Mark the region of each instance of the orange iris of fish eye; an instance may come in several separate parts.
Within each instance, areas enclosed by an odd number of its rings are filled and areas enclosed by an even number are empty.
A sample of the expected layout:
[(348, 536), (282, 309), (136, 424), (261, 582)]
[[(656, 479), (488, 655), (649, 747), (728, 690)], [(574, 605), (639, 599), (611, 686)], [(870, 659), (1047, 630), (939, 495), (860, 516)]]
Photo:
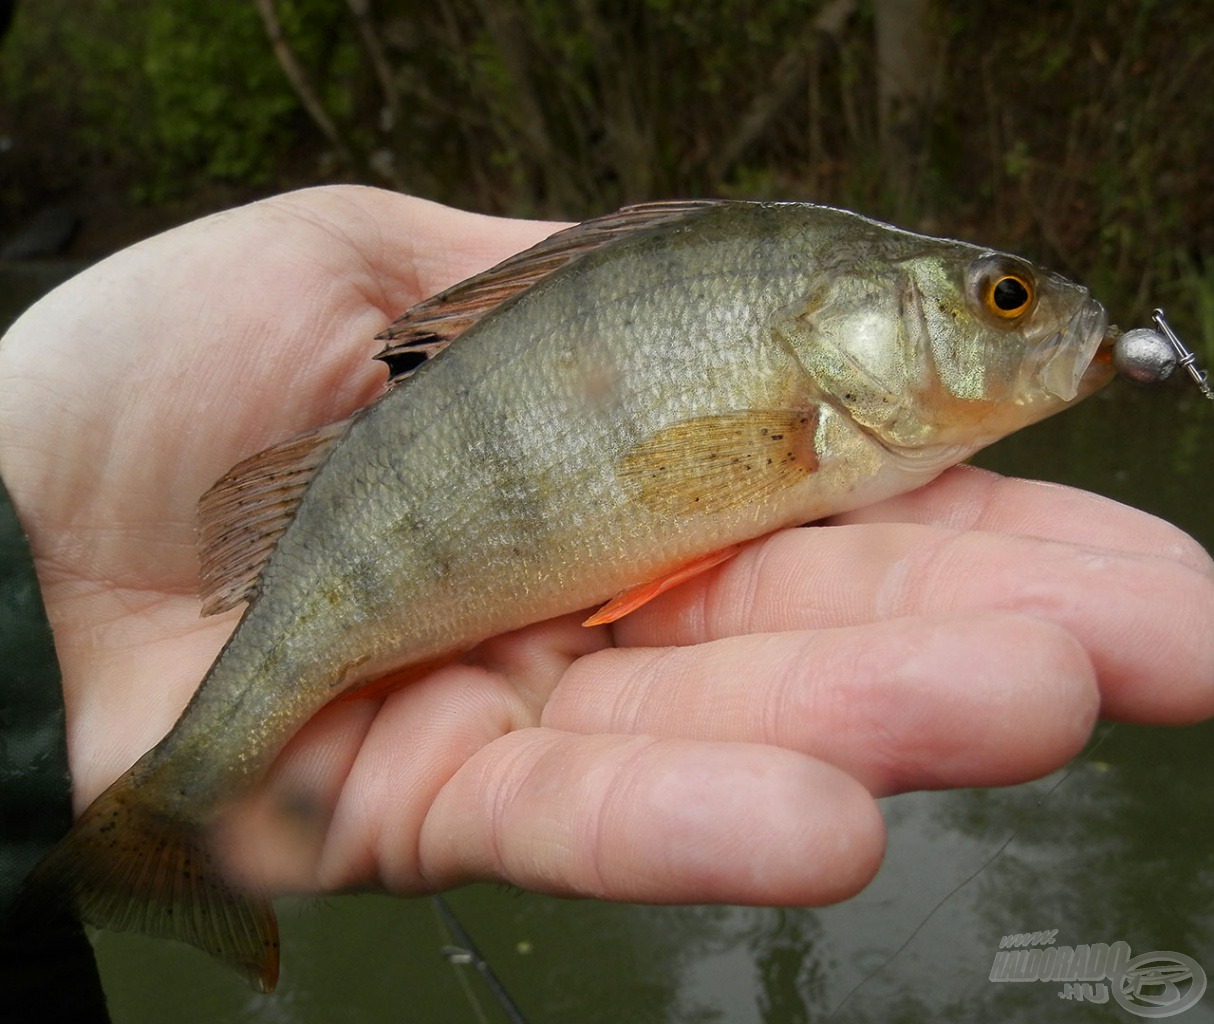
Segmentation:
[(1013, 319), (1023, 314), (1029, 307), (1032, 301), (1032, 284), (1020, 276), (1011, 273), (991, 277), (983, 290), (983, 304), (989, 312), (1003, 319)]

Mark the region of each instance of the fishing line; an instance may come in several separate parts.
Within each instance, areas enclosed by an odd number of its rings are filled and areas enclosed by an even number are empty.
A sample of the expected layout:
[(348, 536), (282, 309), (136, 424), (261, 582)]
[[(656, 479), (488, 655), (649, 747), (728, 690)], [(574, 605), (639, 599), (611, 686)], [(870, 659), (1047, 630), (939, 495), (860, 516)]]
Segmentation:
[[(472, 1010), (479, 1024), (489, 1024), (488, 1019), (475, 994), (472, 989), (465, 972), (455, 969), (454, 974), (459, 985), (464, 993), (468, 1004)], [(459, 952), (453, 947), (444, 946), (440, 951), (453, 966), (458, 962), (454, 952)]]
[[(1023, 830), (1018, 825), (989, 856), (989, 857), (940, 899), (923, 919), (887, 958), (851, 988), (825, 1019), (831, 1020), (856, 993), (887, 968), (900, 956), (941, 909), (996, 861)], [(1090, 747), (1075, 759), (1052, 785), (1034, 801), (1031, 807), (1023, 810), (1019, 816), (1021, 820), (1031, 811), (1040, 809), (1047, 799), (1089, 761), (1115, 731), (1115, 724), (1109, 724), (1106, 730), (1094, 741)]]
[[(469, 934), (462, 926), (449, 904), (438, 893), (431, 896), (431, 905), (457, 945), (442, 946), (441, 953), (453, 966), (469, 964), (478, 971), (512, 1024), (528, 1024), (525, 1018), (485, 959)], [(488, 1020), (470, 987), (465, 972), (456, 970), (456, 975), (479, 1019), (484, 1024), (488, 1024)]]

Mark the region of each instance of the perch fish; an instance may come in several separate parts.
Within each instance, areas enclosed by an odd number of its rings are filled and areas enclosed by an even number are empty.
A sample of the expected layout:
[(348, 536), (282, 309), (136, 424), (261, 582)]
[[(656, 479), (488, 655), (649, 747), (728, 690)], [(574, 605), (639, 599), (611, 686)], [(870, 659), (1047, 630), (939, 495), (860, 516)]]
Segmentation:
[(35, 872), (34, 884), (59, 890), (85, 922), (192, 942), (272, 990), (278, 974), (277, 926), (268, 897), (227, 883), (206, 840), (223, 810), (252, 790), (293, 733), (332, 699), (417, 675), (504, 631), (608, 601), (590, 624), (616, 619), (674, 583), (723, 560), (751, 539), (914, 489), (994, 440), (1075, 403), (1111, 379), (1114, 330), (1086, 289), (1008, 254), (901, 230), (846, 211), (808, 204), (693, 201), (641, 205), (575, 226), (409, 310), (384, 333), (389, 390), (354, 416), (283, 443), (238, 465), (200, 500), (200, 528), (204, 613), (247, 605), (242, 619), (171, 732), (98, 798)]

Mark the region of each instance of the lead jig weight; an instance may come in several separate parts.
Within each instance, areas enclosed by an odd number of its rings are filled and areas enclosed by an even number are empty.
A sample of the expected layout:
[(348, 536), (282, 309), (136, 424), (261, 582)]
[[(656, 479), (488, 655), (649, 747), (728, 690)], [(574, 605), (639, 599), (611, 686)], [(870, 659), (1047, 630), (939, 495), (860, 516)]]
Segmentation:
[(1119, 373), (1139, 383), (1148, 384), (1160, 383), (1168, 378), (1178, 365), (1184, 367), (1207, 399), (1214, 400), (1214, 392), (1208, 380), (1208, 373), (1197, 366), (1195, 353), (1186, 346), (1166, 320), (1163, 309), (1157, 307), (1151, 315), (1157, 329), (1141, 328), (1129, 331), (1119, 337), (1114, 343), (1113, 357), (1114, 365)]

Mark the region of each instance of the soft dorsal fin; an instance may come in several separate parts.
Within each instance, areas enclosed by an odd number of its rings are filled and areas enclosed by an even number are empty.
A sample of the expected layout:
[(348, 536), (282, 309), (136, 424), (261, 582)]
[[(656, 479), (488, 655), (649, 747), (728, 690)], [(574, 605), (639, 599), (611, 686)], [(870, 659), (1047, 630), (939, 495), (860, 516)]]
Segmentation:
[(345, 419), (296, 436), (238, 463), (203, 495), (198, 504), (197, 519), (201, 568), (200, 585), (204, 616), (222, 612), (253, 596), (262, 571), (280, 536), (291, 522), (303, 494), (314, 473), (346, 431), (352, 419)]
[(614, 213), (588, 220), (558, 232), (489, 269), (411, 307), (377, 337), (389, 343), (374, 357), (385, 362), (390, 370), (389, 386), (403, 379), (492, 310), (588, 252), (628, 236), (666, 226), (721, 202), (717, 200), (691, 200), (644, 203), (625, 207)]

